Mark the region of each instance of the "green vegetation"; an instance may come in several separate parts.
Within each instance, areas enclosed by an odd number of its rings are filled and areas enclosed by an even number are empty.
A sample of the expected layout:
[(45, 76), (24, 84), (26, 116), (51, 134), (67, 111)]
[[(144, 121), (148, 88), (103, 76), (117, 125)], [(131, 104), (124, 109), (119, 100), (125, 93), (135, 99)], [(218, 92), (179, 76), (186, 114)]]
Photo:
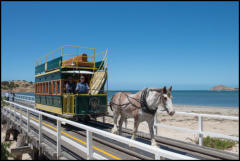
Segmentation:
[(29, 84), (25, 84), (24, 87), (26, 87), (31, 86)]
[[(13, 157), (13, 155), (6, 149), (10, 147), (11, 143), (9, 142), (4, 142), (2, 143), (1, 144), (1, 160), (8, 160), (8, 157)], [(8, 105), (10, 105), (2, 100), (5, 100), (6, 99), (5, 95), (4, 98), (1, 98), (1, 107)]]
[(19, 85), (14, 83), (13, 81), (9, 82), (10, 81), (3, 81), (2, 83), (1, 81), (2, 89), (10, 90), (10, 91), (18, 87), (19, 87)]
[(3, 97), (5, 98), (1, 98), (1, 107), (6, 106), (10, 105), (8, 104), (10, 103), (6, 103), (6, 102), (2, 100), (6, 100), (6, 96)]
[(8, 86), (9, 84), (9, 82), (7, 81), (3, 81), (1, 82), (2, 86)]
[[(210, 137), (211, 136), (206, 136), (208, 137), (204, 137), (203, 140), (203, 145), (209, 147), (222, 150), (227, 149), (233, 147), (236, 143), (235, 141), (223, 139)], [(197, 145), (198, 144), (198, 140), (196, 140)]]
[(2, 143), (1, 144), (1, 160), (8, 160), (8, 157), (13, 157), (13, 155), (6, 149), (10, 147), (11, 143), (9, 142), (4, 142)]

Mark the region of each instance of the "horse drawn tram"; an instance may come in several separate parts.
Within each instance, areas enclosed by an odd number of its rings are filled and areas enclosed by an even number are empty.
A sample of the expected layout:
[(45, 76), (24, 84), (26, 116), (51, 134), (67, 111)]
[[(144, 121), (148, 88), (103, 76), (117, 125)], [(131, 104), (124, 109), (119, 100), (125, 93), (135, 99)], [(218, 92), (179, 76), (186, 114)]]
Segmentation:
[[(35, 107), (40, 110), (56, 114), (62, 117), (78, 121), (87, 121), (90, 117), (94, 118), (101, 116), (106, 115), (107, 111), (108, 85), (108, 50), (97, 54), (95, 54), (95, 48), (90, 48), (68, 45), (64, 45), (64, 46), (53, 51), (36, 62), (35, 73)], [(54, 58), (54, 55), (59, 55), (58, 57)]]

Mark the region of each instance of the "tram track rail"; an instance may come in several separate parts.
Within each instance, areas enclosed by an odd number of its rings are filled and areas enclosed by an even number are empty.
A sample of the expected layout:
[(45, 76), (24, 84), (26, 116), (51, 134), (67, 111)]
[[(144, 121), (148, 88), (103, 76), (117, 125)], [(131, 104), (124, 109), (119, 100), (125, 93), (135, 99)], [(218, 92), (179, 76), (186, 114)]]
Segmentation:
[[(121, 151), (119, 152), (126, 153), (128, 157), (129, 155), (129, 159), (136, 159), (134, 160), (143, 159), (149, 160), (151, 159), (133, 152), (132, 153), (128, 151), (123, 148), (120, 148), (115, 145), (99, 139), (97, 137), (93, 137), (93, 140), (96, 142), (112, 148), (116, 149), (116, 151)], [(74, 150), (68, 148), (62, 145), (61, 146), (63, 151), (70, 157), (67, 158), (72, 159), (79, 159), (82, 157), (78, 155), (78, 154), (74, 152)], [(43, 134), (43, 137), (46, 143), (46, 140), (48, 144), (51, 144), (51, 146), (56, 146), (56, 141), (52, 138), (45, 134)], [(46, 122), (43, 122), (44, 125), (48, 124), (48, 126), (54, 128), (55, 124), (56, 126), (56, 121), (49, 119), (45, 120), (45, 119), (42, 120)], [(30, 125), (31, 130), (33, 134), (37, 136), (38, 134), (38, 129), (37, 129), (32, 125)], [(38, 116), (32, 113), (30, 113), (31, 120), (38, 121)], [(75, 132), (78, 136), (80, 135), (84, 137), (86, 137), (86, 131), (84, 130), (80, 132)], [(65, 132), (69, 130), (66, 130), (66, 127), (69, 127), (69, 125), (67, 126), (62, 126), (62, 130)], [(27, 123), (27, 122), (23, 120), (23, 123), (26, 127)], [(26, 117), (26, 111), (23, 110), (22, 112)], [(71, 133), (68, 133), (68, 135), (71, 135)], [(18, 120), (21, 118), (17, 117)], [(72, 129), (71, 132), (74, 132)], [(19, 110), (18, 112), (20, 112)], [(49, 135), (51, 135), (50, 133)], [(74, 136), (73, 134), (72, 136)]]

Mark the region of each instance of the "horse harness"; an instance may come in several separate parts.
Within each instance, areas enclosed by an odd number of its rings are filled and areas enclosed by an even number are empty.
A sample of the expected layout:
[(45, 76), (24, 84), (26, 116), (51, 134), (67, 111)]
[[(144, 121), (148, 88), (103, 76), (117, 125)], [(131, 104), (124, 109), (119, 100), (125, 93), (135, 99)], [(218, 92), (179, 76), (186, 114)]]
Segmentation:
[[(125, 93), (124, 93), (128, 100), (128, 103), (119, 105), (120, 104), (116, 104), (111, 101), (110, 104), (110, 105), (112, 104), (120, 106), (126, 106), (130, 104), (139, 109), (141, 108), (144, 112), (151, 114), (155, 114), (157, 110), (158, 109), (154, 109), (154, 110), (149, 108), (146, 101), (146, 98), (148, 94), (148, 88), (146, 88), (142, 91), (141, 95), (140, 100), (129, 96)], [(140, 103), (140, 107), (131, 102), (129, 98), (131, 98), (135, 100)], [(119, 100), (120, 100), (122, 95), (120, 95)]]

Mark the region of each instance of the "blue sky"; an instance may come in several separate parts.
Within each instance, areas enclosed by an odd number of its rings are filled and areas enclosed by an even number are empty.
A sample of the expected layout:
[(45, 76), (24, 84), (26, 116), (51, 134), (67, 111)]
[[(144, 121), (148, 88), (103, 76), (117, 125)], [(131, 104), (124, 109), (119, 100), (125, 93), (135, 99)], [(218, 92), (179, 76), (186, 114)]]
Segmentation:
[(49, 52), (64, 45), (76, 45), (96, 48), (97, 51), (102, 51), (109, 48), (109, 86), (111, 90), (141, 89), (145, 87), (159, 87), (172, 85), (174, 90), (204, 90), (216, 85), (221, 84), (232, 87), (238, 87), (239, 77), (239, 45), (238, 47), (239, 39), (239, 13), (238, 2), (1, 2), (2, 11), (1, 18), (1, 80), (23, 80), (34, 81), (35, 61)]

